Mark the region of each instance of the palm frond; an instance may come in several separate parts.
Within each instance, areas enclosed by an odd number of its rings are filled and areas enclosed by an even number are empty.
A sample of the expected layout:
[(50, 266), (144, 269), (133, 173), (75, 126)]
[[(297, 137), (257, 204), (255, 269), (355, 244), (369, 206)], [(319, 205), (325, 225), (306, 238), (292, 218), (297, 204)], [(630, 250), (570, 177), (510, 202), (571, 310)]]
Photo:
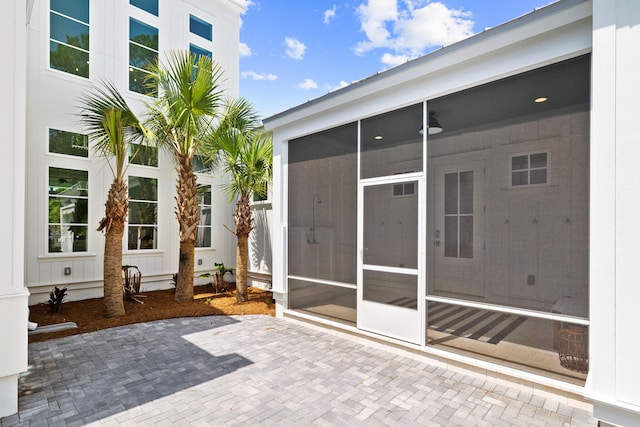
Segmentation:
[(88, 133), (88, 138), (94, 142), (95, 149), (103, 156), (108, 158), (113, 157), (115, 162), (115, 168), (109, 164), (116, 179), (122, 179), (125, 172), (126, 159), (129, 153), (128, 149), (130, 144), (140, 144), (151, 139), (152, 135), (140, 121), (130, 108), (113, 83), (103, 81), (101, 86), (80, 98), (80, 123)]
[(193, 158), (206, 134), (210, 133), (221, 102), (223, 92), (222, 85), (222, 71), (219, 65), (206, 56), (201, 56), (197, 58), (195, 54), (182, 51), (173, 51), (167, 53), (165, 61), (152, 68), (152, 77), (160, 88), (159, 98), (150, 108), (150, 125), (158, 136), (159, 142), (167, 148), (176, 159), (183, 157)]

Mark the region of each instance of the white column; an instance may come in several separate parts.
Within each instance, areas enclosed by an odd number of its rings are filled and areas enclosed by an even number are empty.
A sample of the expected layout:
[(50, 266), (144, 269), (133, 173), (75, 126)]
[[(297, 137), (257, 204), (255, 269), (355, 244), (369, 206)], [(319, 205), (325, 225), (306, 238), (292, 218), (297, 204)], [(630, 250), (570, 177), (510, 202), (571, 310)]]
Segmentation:
[(271, 241), (272, 243), (272, 290), (274, 298), (276, 302), (276, 317), (282, 318), (284, 310), (287, 308), (287, 291), (286, 283), (287, 261), (287, 254), (286, 249), (287, 245), (286, 226), (287, 222), (286, 209), (288, 185), (287, 184), (287, 144), (279, 138), (277, 133), (273, 135), (273, 180), (272, 203)]
[(622, 425), (640, 425), (640, 371), (637, 364), (640, 359), (640, 343), (637, 326), (640, 321), (640, 272), (638, 268), (638, 251), (640, 244), (640, 133), (638, 126), (640, 115), (640, 52), (637, 45), (640, 40), (640, 3), (636, 0), (593, 0), (593, 22), (591, 168), (590, 295), (591, 319), (590, 336), (590, 371), (586, 394), (594, 401), (594, 416), (607, 422)]
[(4, 159), (3, 165), (0, 169), (0, 180), (3, 184), (4, 207), (0, 210), (0, 221), (3, 225), (5, 232), (0, 240), (0, 258), (2, 262), (0, 272), (0, 342), (5, 350), (0, 359), (0, 416), (6, 416), (17, 412), (17, 384), (19, 373), (27, 369), (27, 342), (28, 292), (24, 286), (24, 253), (25, 141), (26, 91), (26, 44), (27, 30), (26, 25), (27, 7), (24, 1), (9, 0), (3, 3), (3, 10), (0, 16), (0, 46), (4, 59), (0, 65), (0, 93), (4, 93), (0, 100), (0, 126), (3, 136), (2, 152)]

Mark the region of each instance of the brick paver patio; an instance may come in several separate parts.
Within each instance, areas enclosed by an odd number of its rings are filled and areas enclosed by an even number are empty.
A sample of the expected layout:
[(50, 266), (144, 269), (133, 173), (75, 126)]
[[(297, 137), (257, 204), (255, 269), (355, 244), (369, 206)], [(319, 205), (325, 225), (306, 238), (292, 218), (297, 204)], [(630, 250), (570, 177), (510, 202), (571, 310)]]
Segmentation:
[(1, 419), (1, 426), (28, 425), (34, 426), (77, 425), (319, 425), (324, 426), (377, 425), (584, 426), (597, 424), (588, 410), (479, 377), (449, 370), (310, 327), (265, 316), (225, 317), (221, 316), (165, 320), (121, 327), (29, 345), (30, 371), (20, 379), (19, 414)]

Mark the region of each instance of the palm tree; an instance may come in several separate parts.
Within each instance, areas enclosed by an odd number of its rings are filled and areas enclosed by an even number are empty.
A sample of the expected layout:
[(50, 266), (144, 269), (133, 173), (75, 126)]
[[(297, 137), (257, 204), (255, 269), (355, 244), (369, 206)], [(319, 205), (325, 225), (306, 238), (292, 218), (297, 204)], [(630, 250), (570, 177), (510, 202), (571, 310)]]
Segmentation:
[(243, 98), (228, 103), (221, 122), (204, 147), (205, 156), (214, 163), (221, 163), (224, 171), (229, 178), (229, 182), (225, 187), (225, 191), (229, 196), (230, 201), (236, 199), (236, 206), (234, 216), (234, 230), (230, 230), (237, 238), (236, 263), (236, 302), (244, 302), (248, 300), (247, 282), (248, 262), (248, 242), (249, 236), (254, 227), (250, 198), (256, 193), (265, 196), (272, 177), (272, 142), (271, 135), (264, 132), (260, 127), (260, 122), (252, 105)]
[(145, 135), (145, 129), (112, 83), (104, 83), (102, 88), (98, 88), (81, 98), (80, 121), (87, 131), (91, 140), (95, 142), (95, 149), (106, 158), (114, 178), (105, 202), (105, 215), (99, 223), (98, 231), (105, 232), (104, 275), (104, 308), (106, 317), (117, 317), (125, 314), (123, 299), (122, 276), (122, 240), (128, 209), (128, 190), (126, 180), (126, 161), (130, 144), (143, 142)]
[(159, 64), (152, 68), (151, 80), (158, 85), (158, 101), (149, 106), (151, 126), (159, 144), (169, 151), (176, 162), (178, 175), (175, 213), (179, 224), (180, 240), (179, 266), (175, 298), (176, 302), (184, 302), (193, 299), (194, 259), (194, 252), (199, 210), (198, 206), (196, 177), (193, 171), (193, 158), (198, 151), (206, 134), (212, 131), (222, 95), (221, 81), (222, 75), (220, 67), (209, 58), (181, 51), (167, 53), (166, 64)]

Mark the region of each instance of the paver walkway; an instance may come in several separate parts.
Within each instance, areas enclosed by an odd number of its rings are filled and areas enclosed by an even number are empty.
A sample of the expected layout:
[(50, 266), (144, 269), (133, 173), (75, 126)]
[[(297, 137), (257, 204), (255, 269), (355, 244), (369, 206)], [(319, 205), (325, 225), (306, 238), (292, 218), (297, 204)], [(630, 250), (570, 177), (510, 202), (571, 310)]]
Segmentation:
[(597, 424), (588, 411), (474, 376), (447, 370), (310, 327), (265, 316), (214, 317), (165, 320), (121, 327), (29, 345), (29, 373), (20, 379), (19, 414), (1, 419), (1, 426), (28, 425), (196, 425), (411, 425), (459, 425), (584, 426)]

